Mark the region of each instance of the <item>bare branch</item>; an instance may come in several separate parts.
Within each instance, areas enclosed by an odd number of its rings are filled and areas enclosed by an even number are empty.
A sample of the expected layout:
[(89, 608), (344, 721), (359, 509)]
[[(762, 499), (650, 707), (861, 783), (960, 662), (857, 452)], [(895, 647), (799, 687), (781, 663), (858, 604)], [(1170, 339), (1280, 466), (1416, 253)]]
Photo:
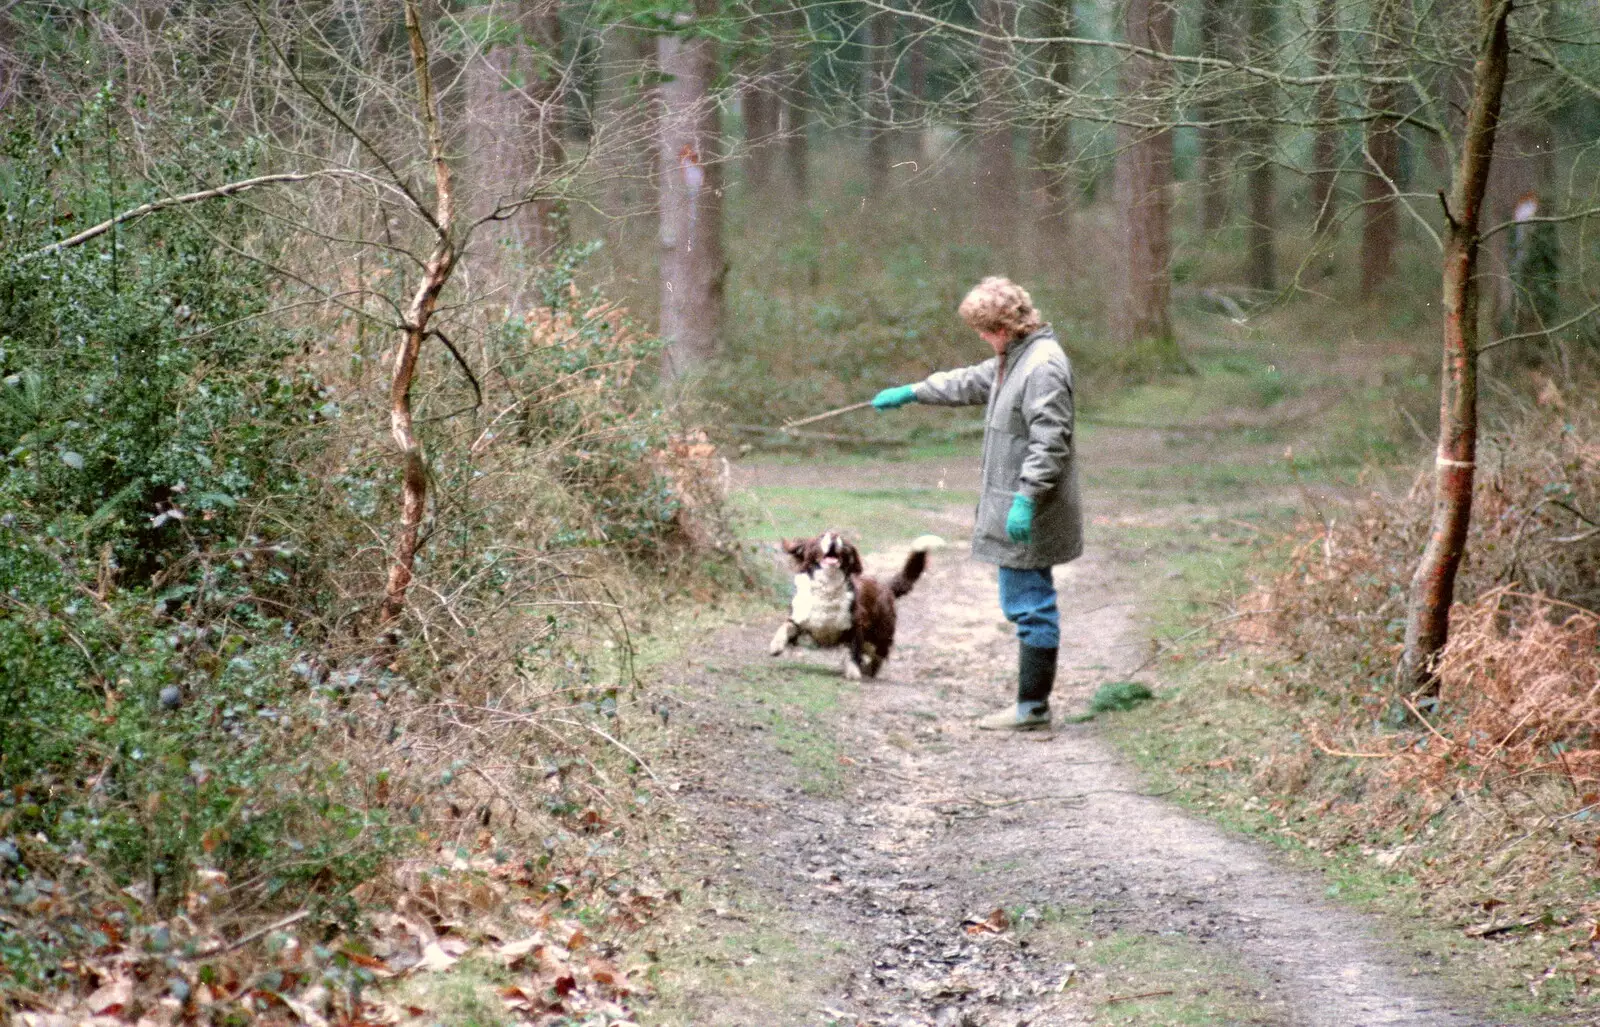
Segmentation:
[(1533, 330), (1503, 336), (1490, 343), (1478, 347), (1477, 352), (1482, 353), (1510, 343), (1548, 336), (1574, 326), (1600, 313), (1600, 303), (1596, 303), (1579, 313), (1557, 324)]
[(121, 213), (103, 222), (67, 238), (21, 256), (18, 261), (27, 261), (46, 256), (83, 244), (108, 232), (120, 225), (169, 208), (235, 195), (264, 185), (302, 182), (319, 178), (340, 177), (353, 177), (366, 178), (365, 174), (345, 169), (330, 169), (316, 172), (289, 172), (264, 175), (186, 194), (149, 202)]
[(1333, 73), (1305, 76), (1286, 75), (1280, 72), (1219, 57), (1177, 54), (1116, 40), (1074, 36), (1024, 36), (1019, 34), (990, 32), (980, 28), (962, 25), (918, 11), (902, 9), (876, 0), (864, 0), (865, 7), (911, 19), (983, 42), (1028, 45), (1060, 44), (1105, 49), (1133, 56), (1150, 58), (1171, 64), (1240, 73), (1284, 86), (1312, 87), (1343, 83), (1414, 85), (1414, 78), (1408, 75), (1387, 76), (1359, 73)]

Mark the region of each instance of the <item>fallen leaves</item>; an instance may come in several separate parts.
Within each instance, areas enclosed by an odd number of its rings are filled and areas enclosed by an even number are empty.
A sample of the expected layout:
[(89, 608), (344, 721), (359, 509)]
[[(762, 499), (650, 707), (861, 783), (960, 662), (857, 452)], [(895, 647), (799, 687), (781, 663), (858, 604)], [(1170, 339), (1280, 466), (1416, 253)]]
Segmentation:
[(968, 935), (999, 934), (1003, 933), (1009, 929), (1011, 925), (1010, 919), (1004, 908), (996, 908), (982, 919), (970, 918), (962, 922), (962, 926)]

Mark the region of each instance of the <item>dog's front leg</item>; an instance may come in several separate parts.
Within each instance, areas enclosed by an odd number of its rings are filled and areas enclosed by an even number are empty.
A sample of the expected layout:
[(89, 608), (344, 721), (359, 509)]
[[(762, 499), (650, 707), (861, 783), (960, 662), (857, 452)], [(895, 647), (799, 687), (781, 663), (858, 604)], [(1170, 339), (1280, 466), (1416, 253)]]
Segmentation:
[(849, 654), (844, 672), (846, 679), (854, 681), (861, 679), (863, 675), (862, 666), (864, 661), (863, 646), (859, 632), (851, 631), (849, 638)]
[(769, 654), (775, 657), (780, 656), (785, 650), (798, 637), (799, 629), (793, 620), (786, 620), (780, 627), (773, 637), (769, 646)]

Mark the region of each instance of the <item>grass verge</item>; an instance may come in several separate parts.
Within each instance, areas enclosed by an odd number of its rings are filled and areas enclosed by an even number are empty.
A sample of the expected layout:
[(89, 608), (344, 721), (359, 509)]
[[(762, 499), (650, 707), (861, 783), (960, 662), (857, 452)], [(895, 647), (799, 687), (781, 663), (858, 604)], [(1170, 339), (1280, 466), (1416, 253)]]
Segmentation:
[[(1597, 889), (1581, 858), (1553, 857), (1531, 872), (1505, 848), (1516, 840), (1463, 830), (1460, 821), (1473, 818), (1473, 797), (1443, 795), (1440, 802), (1401, 817), (1386, 807), (1400, 801), (1369, 776), (1370, 759), (1359, 753), (1329, 753), (1317, 742), (1315, 723), (1351, 697), (1330, 681), (1306, 693), (1286, 694), (1280, 683), (1293, 669), (1269, 652), (1241, 645), (1239, 624), (1249, 624), (1251, 580), (1283, 555), (1268, 542), (1286, 523), (1282, 517), (1254, 521), (1198, 515), (1160, 529), (1107, 525), (1118, 547), (1154, 570), (1145, 577), (1161, 702), (1098, 718), (1108, 739), (1138, 765), (1156, 789), (1171, 789), (1174, 801), (1281, 851), (1293, 864), (1320, 872), (1328, 898), (1383, 916), (1392, 937), (1417, 969), (1437, 972), (1465, 991), (1484, 995), (1496, 1014), (1518, 1022), (1591, 1023), (1597, 1006), (1588, 927)], [(1548, 832), (1552, 823), (1531, 825), (1529, 833)]]
[(1158, 1027), (1185, 1025), (1243, 1025), (1281, 1022), (1282, 1013), (1268, 997), (1267, 979), (1229, 958), (1221, 948), (1174, 936), (1161, 936), (1110, 929), (1097, 923), (1092, 911), (1054, 907), (1017, 913), (1018, 939), (1063, 963), (1062, 992), (1074, 992), (1095, 1011), (1095, 1022)]

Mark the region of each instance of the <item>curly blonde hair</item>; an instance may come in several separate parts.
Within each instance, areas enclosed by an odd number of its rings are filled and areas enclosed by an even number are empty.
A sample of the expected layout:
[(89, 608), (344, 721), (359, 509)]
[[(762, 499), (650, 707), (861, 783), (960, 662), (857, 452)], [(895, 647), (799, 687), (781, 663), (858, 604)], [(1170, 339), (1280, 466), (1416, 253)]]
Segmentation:
[(958, 308), (959, 315), (974, 330), (1004, 334), (1013, 338), (1025, 335), (1041, 327), (1043, 323), (1027, 291), (1007, 278), (991, 275), (971, 289)]

